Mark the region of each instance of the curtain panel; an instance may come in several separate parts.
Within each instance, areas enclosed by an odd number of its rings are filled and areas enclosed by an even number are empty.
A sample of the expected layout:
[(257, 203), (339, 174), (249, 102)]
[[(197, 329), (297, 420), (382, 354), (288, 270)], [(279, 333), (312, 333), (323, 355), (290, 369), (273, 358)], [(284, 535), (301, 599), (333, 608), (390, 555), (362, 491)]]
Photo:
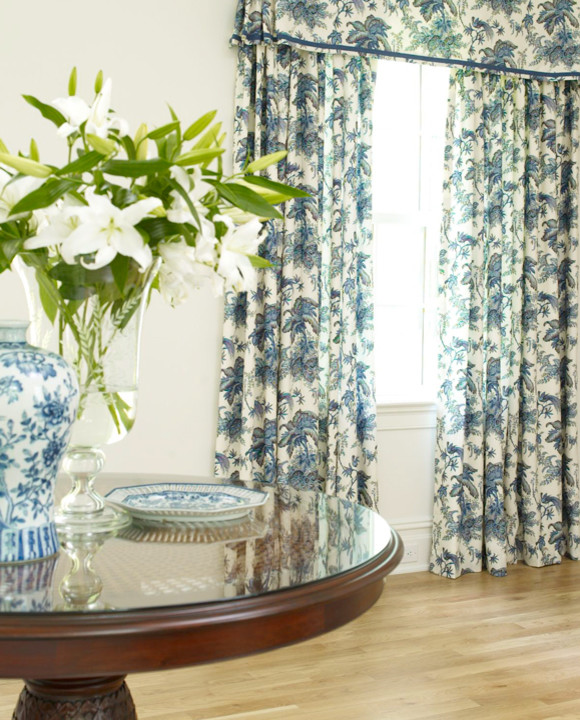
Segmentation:
[(541, 2), (526, 0), (239, 0), (233, 41), (243, 44), (282, 44), (315, 51), (363, 54), (439, 62), (531, 76), (580, 77), (580, 14), (575, 0), (547, 0)]
[(487, 568), (494, 575), (505, 575), (507, 565), (521, 560), (532, 566), (559, 563), (563, 555), (580, 558), (580, 492), (578, 483), (577, 412), (577, 369), (578, 127), (580, 106), (577, 81), (548, 82), (469, 71), (452, 73), (445, 162), (444, 216), (440, 259), (440, 389), (437, 441), (432, 571), (450, 577)]
[(270, 178), (290, 183), (310, 192), (310, 197), (285, 203), (284, 222), (270, 222), (263, 253), (272, 263), (253, 291), (229, 297), (226, 303), (216, 458), (216, 475), (229, 476), (234, 472), (244, 479), (316, 489), (370, 506), (376, 506), (376, 417), (372, 366), (373, 333), (371, 192), (370, 185), (371, 104), (375, 60), (370, 58), (310, 52), (287, 46), (240, 46), (234, 136), (238, 166), (248, 158), (287, 149), (287, 159), (270, 170)]

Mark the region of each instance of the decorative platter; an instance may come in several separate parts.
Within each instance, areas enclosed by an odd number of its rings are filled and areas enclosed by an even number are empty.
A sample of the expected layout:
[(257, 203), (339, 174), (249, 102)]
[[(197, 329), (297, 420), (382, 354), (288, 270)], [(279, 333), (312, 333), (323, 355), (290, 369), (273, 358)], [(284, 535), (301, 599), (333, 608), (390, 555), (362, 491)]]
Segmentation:
[(159, 484), (139, 485), (116, 488), (105, 495), (109, 503), (125, 510), (134, 518), (144, 521), (171, 521), (191, 522), (238, 519), (248, 514), (251, 510), (264, 504), (268, 497), (267, 493), (238, 486), (230, 485), (186, 483), (157, 483)]

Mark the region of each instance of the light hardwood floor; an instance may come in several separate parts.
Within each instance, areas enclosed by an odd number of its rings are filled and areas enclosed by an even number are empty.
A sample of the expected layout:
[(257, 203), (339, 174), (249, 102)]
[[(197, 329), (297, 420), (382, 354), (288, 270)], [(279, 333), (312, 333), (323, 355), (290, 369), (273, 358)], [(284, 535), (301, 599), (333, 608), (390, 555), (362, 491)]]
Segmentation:
[[(141, 720), (571, 720), (580, 720), (580, 563), (566, 561), (560, 566), (538, 569), (521, 566), (511, 567), (506, 578), (494, 578), (482, 573), (450, 581), (424, 573), (390, 576), (381, 599), (369, 612), (343, 628), (304, 643), (251, 657), (200, 667), (130, 676), (129, 683)], [(22, 683), (0, 680), (0, 720), (9, 720)]]

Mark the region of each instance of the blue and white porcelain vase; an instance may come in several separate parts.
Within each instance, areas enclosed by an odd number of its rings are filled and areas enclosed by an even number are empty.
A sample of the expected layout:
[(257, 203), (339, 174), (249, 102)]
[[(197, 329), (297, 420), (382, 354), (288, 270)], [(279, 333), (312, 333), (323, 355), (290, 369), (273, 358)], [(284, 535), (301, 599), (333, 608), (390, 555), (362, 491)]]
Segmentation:
[(78, 387), (75, 373), (60, 355), (27, 345), (26, 339), (28, 323), (17, 321), (0, 321), (0, 563), (26, 562), (48, 557), (56, 553), (59, 547), (54, 518), (54, 486), (60, 461), (67, 447), (78, 404)]

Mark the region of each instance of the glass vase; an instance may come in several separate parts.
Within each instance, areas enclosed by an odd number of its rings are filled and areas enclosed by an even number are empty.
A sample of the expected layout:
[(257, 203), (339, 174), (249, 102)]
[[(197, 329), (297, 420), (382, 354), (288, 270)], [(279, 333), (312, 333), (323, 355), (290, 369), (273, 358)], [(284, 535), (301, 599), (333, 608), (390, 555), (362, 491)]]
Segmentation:
[(73, 484), (55, 512), (55, 522), (60, 529), (69, 532), (87, 531), (94, 532), (118, 529), (130, 523), (128, 514), (107, 504), (94, 487), (95, 479), (105, 465), (104, 447), (122, 440), (132, 428), (135, 421), (137, 405), (140, 343), (144, 314), (149, 298), (151, 285), (157, 273), (159, 262), (154, 263), (146, 272), (134, 271), (123, 297), (119, 297), (115, 279), (109, 267), (83, 273), (83, 282), (75, 287), (64, 287), (44, 271), (27, 265), (18, 258), (14, 263), (24, 285), (30, 316), (30, 340), (37, 346), (54, 350), (65, 358), (76, 372), (80, 389), (79, 404), (70, 442), (62, 463), (62, 468)]

